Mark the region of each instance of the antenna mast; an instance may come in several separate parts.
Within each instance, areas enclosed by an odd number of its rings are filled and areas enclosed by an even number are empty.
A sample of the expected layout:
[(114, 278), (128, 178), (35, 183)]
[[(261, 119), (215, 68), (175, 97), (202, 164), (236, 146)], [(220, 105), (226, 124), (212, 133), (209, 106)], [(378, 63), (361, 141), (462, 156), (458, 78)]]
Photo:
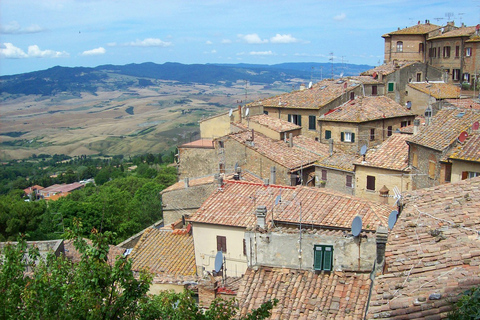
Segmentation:
[(330, 56), (329, 60), (331, 61), (331, 78), (333, 81), (334, 77), (334, 73), (333, 60), (334, 60), (333, 56), (333, 52), (330, 52)]

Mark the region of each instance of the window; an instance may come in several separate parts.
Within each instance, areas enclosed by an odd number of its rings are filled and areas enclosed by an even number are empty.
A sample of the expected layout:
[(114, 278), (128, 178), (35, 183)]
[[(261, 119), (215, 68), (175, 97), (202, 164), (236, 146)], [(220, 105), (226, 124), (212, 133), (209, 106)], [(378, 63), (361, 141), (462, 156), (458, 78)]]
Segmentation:
[(407, 121), (401, 121), (401, 127), (405, 127), (409, 124), (408, 123)]
[(391, 82), (389, 82), (388, 85), (388, 92), (393, 92), (395, 87), (395, 83)]
[(309, 115), (309, 130), (316, 130), (316, 116), (312, 115)]
[(392, 126), (388, 126), (387, 129), (387, 136), (389, 137), (391, 136), (393, 132), (393, 128)]
[(370, 130), (370, 140), (373, 141), (375, 140), (375, 130), (376, 129), (372, 128)]
[(420, 53), (424, 52), (424, 43), (420, 43), (419, 46), (419, 51)]
[(367, 174), (367, 180), (366, 189), (371, 191), (375, 191), (375, 180), (376, 180), (375, 176), (368, 176)]
[(346, 175), (346, 187), (351, 187), (349, 188), (353, 187), (353, 176), (349, 175)]
[(436, 56), (437, 49), (435, 48), (430, 48), (429, 51), (429, 57), (433, 58), (437, 57)]
[(350, 92), (350, 100), (354, 100), (355, 98), (355, 94), (352, 90), (352, 92)]
[(329, 245), (314, 245), (314, 270), (332, 271), (333, 267), (333, 246)]
[(327, 170), (323, 169), (322, 168), (321, 174), (321, 178), (323, 181), (327, 181)]
[(460, 69), (453, 69), (452, 72), (452, 80), (458, 81), (460, 77)]
[(372, 85), (372, 95), (375, 96), (379, 93), (378, 92), (377, 85)]
[(410, 110), (412, 106), (412, 102), (411, 101), (407, 101), (406, 107), (408, 107), (406, 108)]
[(417, 82), (421, 82), (422, 80), (422, 74), (421, 73), (417, 73), (416, 76), (416, 80)]
[(247, 255), (246, 244), (246, 240), (244, 237), (243, 242), (243, 255)]
[(446, 46), (444, 47), (443, 48), (443, 57), (445, 58), (449, 58), (450, 56), (450, 46)]
[(352, 144), (355, 140), (354, 141), (355, 134), (350, 132), (341, 132), (341, 141), (344, 142), (352, 142)]
[(463, 76), (463, 80), (464, 82), (468, 82), (470, 81), (470, 77), (469, 73), (464, 73)]
[(217, 234), (216, 238), (217, 244), (217, 251), (221, 251), (225, 253), (227, 252), (226, 249), (226, 237), (224, 236), (218, 236)]
[(325, 139), (327, 140), (331, 138), (331, 131), (329, 130), (325, 130)]
[(220, 148), (224, 148), (224, 141), (220, 141), (219, 139), (218, 143), (218, 147)]
[(292, 114), (288, 114), (288, 122), (290, 122), (298, 125), (301, 126), (301, 115)]
[(270, 113), (267, 111), (262, 112), (266, 115), (268, 115)]
[(480, 172), (468, 172), (468, 176), (469, 180), (470, 178), (474, 178), (480, 176)]
[(225, 173), (225, 164), (223, 163), (219, 163), (219, 173)]
[(434, 155), (430, 155), (429, 157), (428, 166), (428, 174), (429, 178), (434, 179), (436, 179), (435, 178), (436, 160)]
[(457, 46), (455, 48), (455, 58), (459, 58), (460, 48), (461, 47)]
[(396, 45), (396, 51), (399, 52), (403, 52), (403, 43), (402, 41), (398, 41)]
[(472, 49), (471, 47), (467, 47), (466, 49), (465, 47), (465, 55), (466, 57), (470, 57), (472, 54)]
[(418, 155), (415, 149), (412, 149), (412, 166), (414, 167), (418, 167)]

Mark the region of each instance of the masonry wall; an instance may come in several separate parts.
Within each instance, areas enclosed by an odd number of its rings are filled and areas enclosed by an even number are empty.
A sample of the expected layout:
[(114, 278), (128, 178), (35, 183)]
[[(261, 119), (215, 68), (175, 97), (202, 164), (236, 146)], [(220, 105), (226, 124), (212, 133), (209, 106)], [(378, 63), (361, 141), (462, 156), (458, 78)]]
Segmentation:
[(178, 169), (179, 179), (198, 177), (200, 177), (214, 174), (219, 172), (218, 157), (213, 146), (210, 148), (178, 148), (179, 154), (179, 165)]
[(314, 254), (314, 245), (332, 245), (334, 250), (333, 255), (333, 270), (338, 271), (371, 271), (376, 257), (376, 246), (375, 237), (366, 237), (364, 233), (359, 237), (354, 237), (351, 235), (336, 231), (319, 231), (304, 229), (301, 240), (298, 232), (293, 233), (277, 232), (260, 233), (251, 231), (245, 233), (247, 248), (247, 253), (249, 266), (267, 266), (313, 270)]
[(200, 134), (202, 139), (214, 139), (226, 135), (230, 133), (230, 123), (234, 117), (229, 117), (229, 112), (204, 120), (200, 122)]
[[(395, 59), (399, 60), (412, 61), (424, 61), (426, 47), (425, 43), (426, 41), (424, 35), (392, 35), (385, 39), (385, 57), (386, 63)], [(398, 40), (403, 42), (403, 49), (401, 52), (397, 52), (397, 44)], [(419, 51), (419, 44), (424, 42), (424, 51)]]
[[(325, 138), (325, 133), (328, 129), (331, 133), (331, 139), (333, 139), (334, 149), (338, 149), (347, 152), (358, 152), (360, 148), (358, 144), (358, 125), (355, 123), (350, 123), (329, 121), (325, 121), (321, 120), (323, 121), (319, 121), (319, 130), (321, 131), (320, 138), (320, 143), (328, 144), (329, 140)], [(341, 142), (341, 132), (350, 132), (355, 134), (354, 142)]]
[[(440, 176), (441, 166), (440, 161), (443, 157), (444, 153), (439, 151), (410, 143), (409, 163), (412, 167), (411, 173), (413, 174), (412, 181), (412, 190), (431, 187), (436, 186), (440, 184)], [(435, 163), (434, 178), (429, 177), (429, 169), (430, 159)], [(417, 153), (417, 158), (418, 158), (416, 167), (413, 161), (414, 153)]]
[(183, 215), (193, 214), (203, 203), (217, 188), (217, 184), (215, 182), (207, 184), (201, 185), (169, 191), (161, 194), (162, 195), (163, 215), (164, 225), (168, 225), (181, 219)]
[[(355, 191), (354, 187), (355, 185), (355, 172), (347, 172), (319, 166), (315, 166), (315, 174), (318, 178), (318, 180), (322, 180), (322, 170), (327, 170), (327, 178), (326, 182), (325, 187), (326, 188), (338, 191), (345, 194), (354, 195)], [(353, 187), (346, 187), (346, 175), (352, 176), (352, 183)], [(321, 187), (317, 181), (315, 185)]]
[[(407, 86), (405, 90), (407, 94), (406, 99), (405, 97), (406, 100), (411, 102), (412, 108), (411, 107), (412, 112), (413, 112), (418, 115), (424, 115), (427, 107), (429, 104), (430, 95), (422, 92), (411, 87)], [(435, 100), (436, 99), (432, 97), (432, 104)]]
[(456, 182), (462, 180), (462, 172), (479, 172), (480, 174), (480, 163), (478, 162), (473, 162), (458, 160), (452, 159), (452, 166), (451, 183)]

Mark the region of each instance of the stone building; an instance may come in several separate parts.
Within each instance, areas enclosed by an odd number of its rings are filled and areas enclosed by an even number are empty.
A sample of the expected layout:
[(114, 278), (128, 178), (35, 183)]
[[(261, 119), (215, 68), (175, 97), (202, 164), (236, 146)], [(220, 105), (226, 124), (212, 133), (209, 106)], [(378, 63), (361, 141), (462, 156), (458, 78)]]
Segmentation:
[(218, 157), (215, 151), (213, 140), (209, 139), (202, 139), (183, 144), (178, 147), (178, 176), (180, 180), (187, 178), (200, 177), (214, 174), (219, 172), (218, 161)]
[(459, 143), (456, 148), (452, 149), (448, 157), (448, 160), (451, 164), (451, 182), (455, 182), (480, 176), (480, 137), (479, 122), (474, 122), (469, 135), (463, 143)]
[(353, 163), (359, 155), (344, 152), (337, 150), (333, 150), (333, 144), (330, 144), (331, 150), (328, 156), (318, 160), (315, 164), (315, 171), (316, 177), (315, 186), (323, 187), (337, 191), (345, 194), (354, 195), (355, 193), (355, 169)]
[(430, 116), (436, 113), (438, 106), (443, 105), (442, 101), (446, 99), (456, 99), (460, 98), (460, 88), (455, 85), (442, 82), (434, 82), (431, 81), (427, 82), (410, 82), (405, 89), (405, 94), (411, 107), (412, 112), (418, 115)]

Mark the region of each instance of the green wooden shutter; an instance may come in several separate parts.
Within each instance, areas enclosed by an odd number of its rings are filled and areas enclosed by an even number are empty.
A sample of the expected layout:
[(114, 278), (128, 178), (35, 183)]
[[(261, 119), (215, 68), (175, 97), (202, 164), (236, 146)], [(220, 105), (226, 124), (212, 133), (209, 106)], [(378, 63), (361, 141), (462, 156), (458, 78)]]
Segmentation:
[(343, 143), (344, 139), (344, 132), (341, 132), (341, 140)]
[(327, 140), (331, 138), (331, 131), (330, 130), (326, 130), (325, 133), (325, 139), (327, 139)]
[(332, 269), (333, 259), (333, 248), (329, 246), (325, 246), (327, 247), (324, 247), (323, 264), (323, 266), (322, 270), (329, 271), (333, 270)]
[(355, 134), (353, 133), (351, 133), (351, 141), (352, 143), (355, 142)]
[(288, 114), (288, 122), (291, 122), (291, 114)]
[(388, 92), (393, 92), (394, 90), (394, 84), (395, 83), (391, 82), (389, 83), (388, 84)]
[(301, 115), (297, 115), (297, 121), (298, 121), (297, 125), (302, 126), (302, 125), (301, 121), (302, 117)]
[(315, 246), (314, 249), (314, 270), (322, 270), (323, 251), (323, 250), (322, 246)]

